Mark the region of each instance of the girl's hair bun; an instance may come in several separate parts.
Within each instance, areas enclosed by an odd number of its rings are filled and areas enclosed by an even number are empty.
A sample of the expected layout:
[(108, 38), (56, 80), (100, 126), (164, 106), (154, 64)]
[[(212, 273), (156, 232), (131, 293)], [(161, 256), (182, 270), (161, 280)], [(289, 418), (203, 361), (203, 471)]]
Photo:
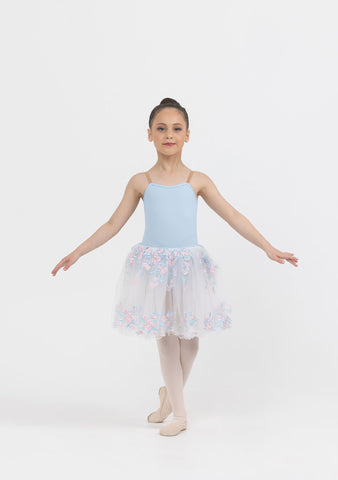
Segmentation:
[(167, 97), (163, 99), (160, 103), (160, 105), (165, 104), (175, 104), (179, 106), (180, 106), (179, 102), (178, 102), (175, 100), (171, 98)]
[(183, 115), (185, 120), (187, 131), (189, 128), (189, 120), (188, 115), (185, 108), (178, 103), (176, 100), (169, 97), (166, 97), (160, 102), (161, 103), (152, 109), (149, 119), (149, 128), (151, 129), (155, 117), (158, 112), (164, 108), (170, 107), (175, 108), (180, 111)]

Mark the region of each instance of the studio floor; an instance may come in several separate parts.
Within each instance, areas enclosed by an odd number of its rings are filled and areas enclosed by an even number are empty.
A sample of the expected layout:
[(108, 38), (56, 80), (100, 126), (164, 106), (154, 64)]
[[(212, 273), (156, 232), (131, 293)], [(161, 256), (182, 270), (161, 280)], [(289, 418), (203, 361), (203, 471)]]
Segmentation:
[(146, 416), (156, 405), (156, 401), (149, 407), (143, 398), (140, 402), (113, 406), (106, 403), (96, 404), (83, 402), (73, 403), (2, 398), (0, 437), (0, 477), (7, 480), (20, 479), (48, 480), (61, 479), (111, 479), (113, 475), (120, 479), (134, 478), (157, 479), (221, 479), (240, 480), (244, 479), (295, 480), (334, 480), (338, 479), (337, 442), (337, 418), (334, 399), (330, 400), (327, 395), (319, 393), (310, 397), (292, 395), (267, 404), (259, 408), (248, 400), (236, 405), (231, 394), (222, 408), (218, 405), (190, 406), (188, 413), (188, 429), (176, 436), (166, 437), (159, 435), (160, 424), (148, 424)]

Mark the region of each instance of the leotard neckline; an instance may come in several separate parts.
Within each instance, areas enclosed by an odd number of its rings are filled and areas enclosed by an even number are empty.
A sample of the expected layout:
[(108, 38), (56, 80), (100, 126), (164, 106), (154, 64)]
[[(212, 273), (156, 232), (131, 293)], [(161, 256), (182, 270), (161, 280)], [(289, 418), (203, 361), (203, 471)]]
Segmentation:
[(149, 182), (144, 192), (143, 197), (143, 201), (145, 197), (147, 191), (151, 184), (152, 185), (167, 188), (171, 188), (180, 186), (185, 185), (189, 185), (189, 186), (193, 193), (197, 201), (198, 199), (198, 198), (194, 190), (189, 182), (183, 182), (178, 184), (172, 185), (165, 185), (152, 182)]

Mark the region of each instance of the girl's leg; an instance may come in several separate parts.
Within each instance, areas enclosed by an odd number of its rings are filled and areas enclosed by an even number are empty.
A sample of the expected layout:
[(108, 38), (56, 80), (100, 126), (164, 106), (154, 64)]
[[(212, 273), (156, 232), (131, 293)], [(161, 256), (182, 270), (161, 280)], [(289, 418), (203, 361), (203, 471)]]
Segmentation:
[[(192, 366), (197, 355), (199, 348), (199, 337), (195, 337), (191, 339), (183, 339), (179, 338), (180, 346), (180, 360), (182, 369), (183, 377), (183, 388), (186, 383), (192, 368)], [(164, 404), (166, 408), (173, 407), (167, 394), (167, 396)]]
[(180, 351), (181, 349), (180, 340), (176, 335), (169, 334), (157, 340), (158, 350), (159, 350), (160, 362), (162, 373), (167, 389), (170, 402), (172, 406), (174, 416), (186, 417), (186, 412), (184, 404), (183, 389), (183, 372), (180, 357)]
[[(199, 349), (199, 338), (195, 337), (191, 339), (181, 339), (175, 336), (176, 344), (178, 339), (180, 346), (180, 362), (181, 364), (183, 385), (182, 390), (187, 381), (189, 375), (191, 371), (193, 363), (195, 359)], [(173, 410), (172, 405), (170, 399), (169, 390), (165, 401), (165, 405), (167, 408), (171, 406)], [(160, 339), (167, 338), (167, 336)]]
[(181, 348), (180, 359), (182, 367), (183, 373), (183, 384), (185, 385), (189, 375), (192, 368), (193, 363), (197, 355), (199, 348), (199, 337), (195, 337), (191, 339), (180, 339)]

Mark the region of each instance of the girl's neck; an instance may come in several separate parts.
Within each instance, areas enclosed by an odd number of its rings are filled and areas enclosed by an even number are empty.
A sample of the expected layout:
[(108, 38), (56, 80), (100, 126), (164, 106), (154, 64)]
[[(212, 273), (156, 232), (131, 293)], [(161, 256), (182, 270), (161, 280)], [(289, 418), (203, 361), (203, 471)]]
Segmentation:
[(187, 170), (187, 168), (180, 159), (175, 160), (175, 159), (170, 158), (172, 159), (158, 159), (156, 163), (152, 168), (153, 173), (157, 173), (160, 175), (171, 176), (175, 175), (180, 172)]

